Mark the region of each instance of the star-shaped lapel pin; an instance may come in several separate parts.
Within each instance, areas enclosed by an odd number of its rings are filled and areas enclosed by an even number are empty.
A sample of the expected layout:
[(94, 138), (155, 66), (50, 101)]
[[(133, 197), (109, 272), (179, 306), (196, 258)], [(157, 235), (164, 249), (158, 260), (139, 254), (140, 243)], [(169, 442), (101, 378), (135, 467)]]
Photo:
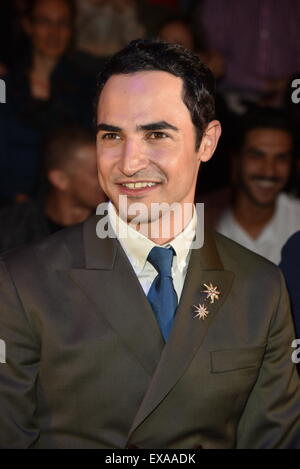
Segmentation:
[(205, 305), (198, 304), (200, 305), (196, 306), (198, 305), (194, 305), (195, 311), (193, 312), (197, 313), (194, 317), (194, 318), (198, 318), (203, 320), (208, 316), (209, 312), (205, 306)]
[(218, 288), (217, 286), (213, 286), (211, 282), (210, 281), (209, 285), (205, 284), (204, 285), (206, 288), (206, 290), (202, 290), (203, 293), (206, 293), (207, 297), (207, 300), (210, 299), (210, 304), (214, 303), (215, 300), (219, 300), (219, 296), (221, 293), (216, 289)]

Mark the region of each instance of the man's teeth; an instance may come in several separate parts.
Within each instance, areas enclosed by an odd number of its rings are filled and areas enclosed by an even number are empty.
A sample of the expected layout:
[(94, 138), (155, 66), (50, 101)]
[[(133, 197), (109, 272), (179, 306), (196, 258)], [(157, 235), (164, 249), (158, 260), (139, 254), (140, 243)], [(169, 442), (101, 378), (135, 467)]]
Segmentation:
[(272, 181), (266, 181), (268, 180), (264, 181), (263, 180), (261, 181), (257, 181), (257, 185), (263, 188), (269, 188), (274, 187), (276, 183), (275, 183)]
[(146, 183), (140, 182), (136, 183), (132, 183), (124, 184), (121, 185), (129, 189), (137, 189), (142, 188), (155, 186), (157, 184), (153, 182)]

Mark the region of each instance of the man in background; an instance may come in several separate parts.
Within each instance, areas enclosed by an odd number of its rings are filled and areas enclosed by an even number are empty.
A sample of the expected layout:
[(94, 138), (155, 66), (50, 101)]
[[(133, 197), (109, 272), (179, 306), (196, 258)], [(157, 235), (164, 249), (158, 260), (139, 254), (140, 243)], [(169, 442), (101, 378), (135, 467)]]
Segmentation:
[(237, 147), (233, 153), (232, 164), (232, 189), (213, 194), (204, 199), (217, 231), (277, 264), (280, 262), (281, 249), (289, 237), (296, 231), (300, 229), (300, 202), (296, 199), (283, 192), (287, 185), (291, 176), (294, 160), (294, 145), (292, 132), (284, 114), (279, 111), (265, 108), (258, 110), (244, 117), (237, 141)]
[(82, 222), (92, 214), (99, 203), (105, 200), (105, 196), (99, 185), (97, 175), (95, 138), (92, 132), (75, 125), (71, 125), (50, 133), (44, 143), (42, 170), (42, 184), (41, 190), (44, 194), (37, 198), (23, 203), (8, 205), (0, 210), (0, 253), (30, 241), (36, 241), (62, 228)]

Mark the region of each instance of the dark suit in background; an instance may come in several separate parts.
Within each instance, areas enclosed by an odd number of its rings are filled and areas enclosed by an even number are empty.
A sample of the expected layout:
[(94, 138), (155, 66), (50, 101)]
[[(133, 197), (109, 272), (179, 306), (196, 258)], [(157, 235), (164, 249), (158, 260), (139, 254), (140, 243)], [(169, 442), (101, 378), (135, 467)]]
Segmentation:
[[(292, 310), (296, 332), (296, 337), (300, 339), (300, 232), (297, 232), (289, 239), (285, 245), (282, 250), (282, 259), (280, 265), (285, 277), (291, 301)], [(300, 363), (298, 366), (299, 373), (300, 371)]]

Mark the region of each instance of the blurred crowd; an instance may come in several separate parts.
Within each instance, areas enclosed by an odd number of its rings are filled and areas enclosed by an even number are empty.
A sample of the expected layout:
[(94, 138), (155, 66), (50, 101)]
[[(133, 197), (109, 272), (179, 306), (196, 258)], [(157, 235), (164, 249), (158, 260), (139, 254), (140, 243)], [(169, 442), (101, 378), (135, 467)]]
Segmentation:
[(223, 134), (214, 158), (202, 167), (196, 197), (197, 202), (205, 201), (210, 222), (222, 233), (278, 264), (281, 259), (281, 249), (291, 235), (300, 229), (300, 178), (299, 149), (300, 105), (292, 102), (292, 80), (300, 76), (300, 46), (297, 35), (300, 18), (300, 1), (293, 0), (155, 0), (2, 0), (0, 20), (0, 76), (6, 84), (6, 103), (0, 106), (0, 252), (41, 237), (69, 225), (83, 221), (105, 197), (98, 184), (95, 153), (94, 104), (98, 75), (108, 57), (135, 38), (158, 37), (193, 50), (212, 70), (217, 81), (216, 114), (222, 125)]

